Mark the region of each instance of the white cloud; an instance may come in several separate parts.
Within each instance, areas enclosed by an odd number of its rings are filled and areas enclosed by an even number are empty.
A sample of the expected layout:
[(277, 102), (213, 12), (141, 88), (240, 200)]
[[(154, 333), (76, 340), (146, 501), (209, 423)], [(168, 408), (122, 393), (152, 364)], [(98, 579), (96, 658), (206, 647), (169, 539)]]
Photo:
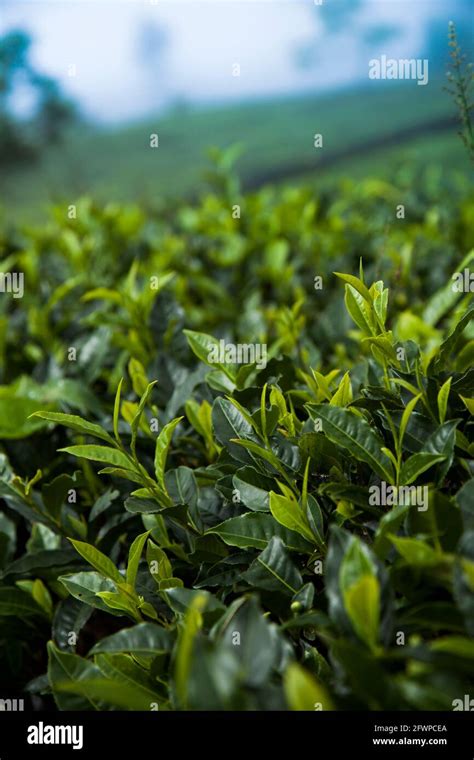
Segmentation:
[[(146, 0), (49, 0), (17, 0), (5, 3), (0, 29), (16, 26), (28, 29), (34, 37), (33, 60), (38, 67), (61, 81), (64, 89), (80, 102), (87, 114), (110, 121), (137, 117), (153, 109), (169, 94), (180, 95), (197, 102), (293, 92), (307, 88), (323, 88), (352, 81), (361, 71), (361, 45), (357, 30), (368, 24), (393, 23), (403, 28), (399, 54), (419, 45), (424, 23), (432, 11), (430, 4), (384, 0), (367, 0), (348, 31), (336, 38), (327, 38), (318, 19), (317, 9), (310, 0), (160, 0), (156, 3)], [(141, 24), (152, 20), (161, 23), (167, 29), (170, 41), (165, 61), (160, 69), (145, 68), (137, 55), (137, 37)], [(294, 53), (305, 44), (313, 44), (321, 62), (313, 69), (306, 70), (296, 66)], [(231, 77), (232, 63), (240, 63), (241, 77)], [(68, 66), (74, 62), (77, 67), (77, 77), (68, 77)]]

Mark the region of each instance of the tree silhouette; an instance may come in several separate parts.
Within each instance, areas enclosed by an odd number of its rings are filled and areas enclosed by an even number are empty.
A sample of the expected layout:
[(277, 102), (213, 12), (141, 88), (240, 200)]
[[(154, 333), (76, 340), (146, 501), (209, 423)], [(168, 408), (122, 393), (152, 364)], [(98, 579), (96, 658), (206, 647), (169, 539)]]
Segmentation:
[[(9, 32), (0, 38), (0, 164), (5, 165), (31, 160), (37, 157), (44, 147), (59, 140), (66, 125), (77, 116), (75, 109), (72, 104), (63, 97), (57, 84), (54, 80), (34, 70), (29, 59), (31, 40), (28, 34), (21, 30), (15, 30)], [(34, 92), (36, 104), (34, 112), (29, 119), (21, 119), (15, 115), (12, 106), (12, 97), (18, 84), (26, 84)]]

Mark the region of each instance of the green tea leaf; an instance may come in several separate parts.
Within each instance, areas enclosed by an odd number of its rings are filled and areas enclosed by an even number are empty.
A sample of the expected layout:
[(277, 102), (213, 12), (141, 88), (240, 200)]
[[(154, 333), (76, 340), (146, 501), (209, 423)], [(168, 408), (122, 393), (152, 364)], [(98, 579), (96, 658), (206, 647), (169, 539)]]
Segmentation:
[(334, 406), (345, 407), (351, 402), (353, 397), (351, 384), (350, 380), (350, 376), (348, 372), (346, 372), (341, 381), (337, 390), (332, 397), (329, 403)]
[(412, 538), (398, 537), (391, 535), (389, 537), (398, 552), (408, 564), (425, 567), (433, 566), (438, 564), (440, 560), (439, 555), (425, 542), (419, 539)]
[(137, 656), (156, 655), (170, 651), (173, 644), (174, 637), (171, 631), (163, 628), (156, 624), (145, 622), (119, 631), (102, 639), (90, 649), (89, 655), (93, 655), (99, 653), (109, 653), (113, 654), (122, 653), (129, 653)]
[(342, 273), (338, 272), (334, 272), (335, 275), (346, 283), (347, 283), (354, 289), (366, 300), (368, 304), (372, 304), (373, 300), (372, 296), (368, 289), (362, 280), (352, 275)]
[(309, 542), (314, 542), (315, 539), (307, 521), (306, 517), (298, 504), (284, 496), (271, 492), (270, 495), (270, 511), (276, 521), (285, 527), (299, 534)]
[(89, 422), (76, 415), (72, 415), (61, 413), (40, 411), (34, 413), (31, 417), (38, 417), (45, 420), (61, 424), (79, 433), (92, 436), (103, 440), (110, 444), (113, 444), (113, 438), (98, 424)]
[(59, 710), (99, 710), (101, 706), (100, 701), (92, 697), (87, 691), (76, 693), (64, 693), (58, 688), (60, 684), (68, 683), (72, 687), (80, 684), (101, 675), (100, 671), (94, 664), (75, 654), (67, 653), (59, 649), (53, 641), (47, 643), (48, 657), (48, 680), (53, 692), (54, 698)]
[[(288, 549), (308, 553), (312, 551), (312, 543), (304, 538), (299, 533), (289, 529), (280, 524), (269, 514), (260, 512), (246, 514), (239, 517), (231, 518), (211, 529), (209, 533), (217, 534), (226, 544), (243, 548), (251, 547), (260, 549), (264, 549), (273, 536), (279, 536)], [(314, 540), (311, 535), (311, 542)]]
[(450, 356), (455, 350), (458, 344), (458, 342), (463, 332), (474, 316), (474, 308), (473, 308), (462, 314), (454, 328), (445, 340), (441, 345), (438, 353), (434, 361), (434, 369), (438, 372), (445, 368), (447, 362)]
[(105, 555), (93, 546), (87, 543), (72, 539), (69, 540), (79, 554), (93, 567), (100, 573), (106, 577), (117, 583), (121, 583), (125, 580), (112, 561)]
[(132, 469), (132, 464), (128, 457), (119, 450), (109, 447), (97, 445), (75, 445), (58, 450), (63, 452), (68, 453), (74, 456), (90, 460), (109, 464), (127, 471)]
[(453, 378), (449, 377), (439, 390), (437, 400), (438, 410), (440, 423), (443, 424), (445, 421), (447, 409), (448, 399), (449, 397), (452, 379)]
[(348, 614), (357, 635), (366, 643), (371, 647), (374, 647), (378, 639), (380, 618), (380, 588), (379, 583), (375, 575), (367, 574), (361, 577), (344, 591), (344, 603)]
[(251, 511), (269, 511), (269, 493), (274, 486), (274, 482), (271, 478), (267, 478), (259, 473), (256, 469), (249, 466), (239, 469), (233, 477), (233, 486), (239, 491), (240, 499)]
[(372, 310), (372, 306), (368, 304), (366, 300), (350, 285), (346, 285), (345, 292), (345, 304), (348, 311), (353, 320), (362, 331), (363, 335), (367, 337), (375, 336), (377, 333)]
[(303, 584), (301, 574), (290, 558), (282, 540), (275, 535), (245, 573), (243, 577), (252, 585), (272, 591), (279, 591), (291, 595), (296, 594)]
[(348, 450), (357, 459), (370, 465), (379, 476), (388, 482), (392, 482), (392, 465), (389, 459), (382, 451), (384, 443), (378, 434), (372, 429), (367, 421), (357, 416), (348, 410), (323, 404), (307, 406), (312, 420), (321, 419), (323, 431), (331, 441)]
[(154, 464), (155, 473), (157, 481), (163, 490), (165, 490), (165, 480), (164, 480), (166, 461), (169, 448), (174, 430), (184, 417), (179, 417), (174, 420), (163, 427), (156, 441)]
[(175, 667), (175, 675), (177, 694), (182, 707), (186, 708), (187, 702), (187, 685), (192, 663), (194, 641), (203, 624), (202, 615), (206, 605), (206, 597), (202, 594), (198, 594), (192, 601), (180, 629), (176, 654)]
[(44, 611), (35, 599), (30, 594), (15, 587), (4, 586), (0, 586), (0, 618), (11, 616), (17, 617), (21, 619), (33, 615), (45, 615)]
[(144, 546), (151, 531), (149, 530), (137, 536), (132, 543), (129, 550), (126, 574), (126, 582), (134, 588), (140, 560)]
[(91, 607), (97, 608), (108, 612), (109, 608), (101, 599), (97, 594), (104, 591), (114, 592), (117, 586), (109, 579), (99, 573), (94, 571), (88, 572), (81, 572), (64, 575), (58, 577), (58, 582), (62, 584), (73, 598)]
[(157, 381), (153, 381), (148, 385), (141, 398), (133, 418), (130, 424), (132, 433), (131, 446), (132, 453), (135, 455), (136, 441), (138, 431), (144, 410), (147, 403), (155, 386)]
[(121, 378), (117, 388), (114, 405), (113, 418), (113, 427), (115, 439), (120, 443), (120, 438), (118, 430), (119, 414), (120, 411), (121, 393), (123, 382), (123, 378)]
[(423, 473), (435, 464), (444, 460), (446, 456), (442, 455), (432, 454), (424, 452), (420, 452), (409, 457), (402, 465), (400, 473), (400, 485), (408, 485), (412, 483)]
[(287, 702), (290, 709), (296, 711), (311, 711), (330, 710), (334, 709), (332, 702), (325, 687), (306, 671), (298, 663), (291, 663), (285, 672), (284, 679), (284, 689)]
[(117, 687), (123, 690), (126, 694), (128, 689), (132, 689), (134, 695), (142, 694), (142, 698), (137, 709), (151, 709), (151, 704), (160, 701), (159, 694), (154, 687), (151, 678), (145, 670), (136, 664), (130, 655), (121, 653), (108, 653), (96, 653), (95, 658), (96, 664), (104, 675), (117, 683)]

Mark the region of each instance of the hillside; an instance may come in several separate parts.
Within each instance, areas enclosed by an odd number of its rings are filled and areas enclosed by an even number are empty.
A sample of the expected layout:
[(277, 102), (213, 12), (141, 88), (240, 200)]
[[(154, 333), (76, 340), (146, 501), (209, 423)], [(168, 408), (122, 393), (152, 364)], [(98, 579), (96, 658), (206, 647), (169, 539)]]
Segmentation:
[[(302, 175), (307, 179), (316, 176), (320, 182), (351, 170), (351, 176), (365, 176), (368, 172), (381, 177), (391, 176), (396, 166), (407, 157), (423, 165), (428, 161), (468, 171), (452, 117), (453, 107), (448, 95), (442, 90), (443, 81), (432, 81), (427, 88), (405, 83), (382, 88), (378, 84), (356, 91), (344, 91), (319, 97), (310, 96), (201, 110), (177, 110), (165, 118), (150, 120), (114, 130), (100, 130), (84, 127), (73, 132), (62, 146), (50, 149), (39, 164), (4, 174), (0, 180), (0, 194), (7, 210), (15, 215), (36, 214), (49, 201), (90, 193), (101, 200), (131, 200), (153, 202), (160, 198), (193, 194), (201, 187), (208, 164), (207, 150), (211, 145), (221, 147), (237, 142), (242, 145), (242, 154), (236, 165), (245, 187), (253, 187)], [(323, 149), (316, 149), (313, 144), (315, 133), (323, 135)], [(149, 148), (151, 134), (159, 134), (159, 148)]]

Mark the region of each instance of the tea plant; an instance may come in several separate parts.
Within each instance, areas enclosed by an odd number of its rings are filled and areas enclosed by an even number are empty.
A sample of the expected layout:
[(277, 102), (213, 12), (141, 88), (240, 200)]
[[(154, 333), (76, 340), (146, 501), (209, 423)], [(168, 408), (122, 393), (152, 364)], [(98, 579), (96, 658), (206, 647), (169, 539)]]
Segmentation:
[(420, 182), (409, 199), (406, 221), (393, 221), (398, 189), (369, 181), (316, 197), (306, 188), (263, 191), (240, 198), (241, 220), (233, 219), (225, 191), (153, 219), (136, 207), (99, 209), (83, 198), (74, 221), (66, 221), (60, 207), (47, 228), (5, 235), (3, 270), (24, 270), (27, 285), (22, 303), (2, 300), (0, 415), (0, 495), (4, 506), (0, 515), (0, 663), (7, 688), (25, 690), (46, 704), (53, 698), (59, 709), (204, 710), (449, 709), (474, 687), (474, 635), (473, 307), (469, 276), (474, 206), (468, 191), (454, 181), (447, 201), (436, 182)]

